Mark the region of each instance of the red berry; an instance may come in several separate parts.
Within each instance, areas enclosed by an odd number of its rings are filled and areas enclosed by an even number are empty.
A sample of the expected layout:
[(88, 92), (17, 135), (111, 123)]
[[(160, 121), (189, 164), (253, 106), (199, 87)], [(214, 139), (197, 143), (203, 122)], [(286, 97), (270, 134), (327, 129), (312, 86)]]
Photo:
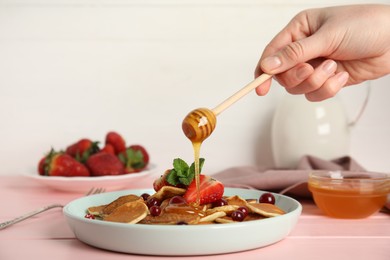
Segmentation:
[(275, 204), (275, 196), (274, 198), (273, 194), (269, 193), (264, 193), (260, 196), (259, 201), (260, 203), (264, 203)]
[(155, 205), (153, 206), (148, 210), (150, 210), (150, 214), (153, 216), (158, 216), (160, 215), (162, 211), (160, 206)]
[(146, 200), (147, 202), (147, 200), (150, 196), (151, 195), (147, 193), (143, 193), (141, 196), (145, 202)]
[(234, 211), (231, 214), (231, 216), (232, 220), (241, 222), (242, 221), (243, 221), (245, 217), (244, 213), (238, 210)]
[(90, 219), (95, 219), (94, 215), (90, 214), (86, 214), (85, 217), (85, 218)]
[(160, 205), (160, 201), (154, 197), (149, 197), (147, 200), (146, 205), (147, 205), (149, 209), (153, 206), (158, 206)]
[(237, 210), (242, 212), (244, 215), (244, 219), (249, 213), (249, 211), (247, 207), (243, 206), (239, 207)]
[(212, 203), (212, 207), (218, 207), (228, 205), (228, 203), (226, 199), (224, 198), (219, 199), (221, 200), (215, 201), (216, 202)]

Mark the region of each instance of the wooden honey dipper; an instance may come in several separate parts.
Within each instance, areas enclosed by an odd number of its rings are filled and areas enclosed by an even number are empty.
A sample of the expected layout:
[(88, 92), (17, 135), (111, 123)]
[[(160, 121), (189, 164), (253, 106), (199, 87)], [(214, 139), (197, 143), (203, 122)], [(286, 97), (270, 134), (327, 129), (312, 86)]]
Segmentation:
[(230, 97), (217, 106), (211, 110), (207, 108), (199, 108), (192, 111), (185, 117), (182, 123), (182, 129), (184, 133), (191, 142), (196, 143), (200, 143), (204, 141), (208, 137), (209, 137), (214, 130), (216, 126), (216, 117), (227, 108), (229, 107), (241, 98), (246, 95), (258, 86), (273, 76), (266, 74), (262, 74)]

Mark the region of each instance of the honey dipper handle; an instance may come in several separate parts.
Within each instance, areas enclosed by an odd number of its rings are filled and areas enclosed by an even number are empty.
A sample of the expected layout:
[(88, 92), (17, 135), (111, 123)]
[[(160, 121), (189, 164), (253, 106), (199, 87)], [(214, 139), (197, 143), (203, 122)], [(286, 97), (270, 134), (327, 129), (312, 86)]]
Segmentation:
[(213, 109), (212, 110), (216, 116), (218, 115), (237, 101), (244, 96), (261, 84), (273, 76), (265, 73), (255, 79), (237, 92), (217, 106)]

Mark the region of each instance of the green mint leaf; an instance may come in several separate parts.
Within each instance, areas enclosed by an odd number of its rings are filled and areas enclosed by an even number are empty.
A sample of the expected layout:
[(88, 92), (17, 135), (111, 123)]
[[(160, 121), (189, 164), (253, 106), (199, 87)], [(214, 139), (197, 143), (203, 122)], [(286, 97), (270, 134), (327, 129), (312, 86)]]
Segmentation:
[(174, 159), (173, 163), (174, 169), (178, 172), (187, 172), (189, 167), (187, 163), (183, 160), (179, 158), (175, 158), (177, 159)]
[[(193, 162), (190, 167), (185, 161), (179, 158), (175, 158), (173, 162), (174, 167), (170, 172), (167, 177), (167, 182), (170, 184), (175, 186), (179, 184), (182, 184), (186, 186), (190, 185), (193, 180), (195, 177), (195, 166)], [(199, 162), (200, 172), (202, 168), (204, 163), (204, 158), (200, 158)]]
[(200, 158), (199, 161), (199, 171), (202, 172), (202, 170), (205, 160), (204, 158)]
[(190, 174), (192, 173), (189, 171), (188, 171), (188, 175), (187, 177), (179, 178), (180, 183), (181, 183), (187, 186), (191, 184), (191, 183), (194, 179), (195, 177), (195, 171), (194, 174)]
[(168, 175), (167, 174), (166, 180), (168, 183), (175, 186), (179, 184), (179, 179), (177, 175), (177, 173), (175, 169), (172, 169)]

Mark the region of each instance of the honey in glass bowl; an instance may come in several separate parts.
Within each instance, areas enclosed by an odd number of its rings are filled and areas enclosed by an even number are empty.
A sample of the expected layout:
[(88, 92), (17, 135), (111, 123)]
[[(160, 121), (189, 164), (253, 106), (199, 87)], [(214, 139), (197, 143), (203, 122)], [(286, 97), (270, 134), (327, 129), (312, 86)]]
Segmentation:
[(383, 173), (363, 172), (341, 171), (315, 171), (309, 174), (308, 186), (310, 191), (317, 206), (328, 216), (336, 218), (352, 219), (365, 218), (380, 210), (386, 203), (388, 194), (390, 193), (390, 175)]

